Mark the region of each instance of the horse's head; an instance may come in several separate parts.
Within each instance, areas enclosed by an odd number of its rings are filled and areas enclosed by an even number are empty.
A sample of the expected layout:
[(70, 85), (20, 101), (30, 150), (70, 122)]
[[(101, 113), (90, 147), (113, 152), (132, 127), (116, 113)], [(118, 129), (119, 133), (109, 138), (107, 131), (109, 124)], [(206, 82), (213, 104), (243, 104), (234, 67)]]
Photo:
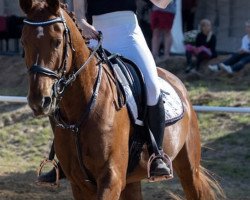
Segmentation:
[[(46, 0), (42, 2), (37, 2), (30, 0), (19, 0), (21, 9), (27, 14), (27, 18), (24, 22), (24, 26), (21, 40), (23, 44), (25, 52), (25, 60), (29, 75), (29, 83), (28, 102), (35, 115), (49, 115), (53, 110), (54, 93), (53, 89), (56, 82), (70, 70), (70, 66), (72, 62), (73, 48), (72, 49), (71, 39), (67, 25), (69, 20), (71, 20), (64, 10), (61, 9), (59, 0)], [(72, 24), (73, 21), (69, 22)]]

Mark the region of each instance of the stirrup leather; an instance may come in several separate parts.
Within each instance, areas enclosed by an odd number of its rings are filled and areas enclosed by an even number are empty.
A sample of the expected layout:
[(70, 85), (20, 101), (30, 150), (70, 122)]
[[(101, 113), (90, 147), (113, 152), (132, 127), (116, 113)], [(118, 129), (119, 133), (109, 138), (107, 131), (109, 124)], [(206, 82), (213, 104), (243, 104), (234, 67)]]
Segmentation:
[(56, 181), (52, 183), (48, 183), (37, 181), (36, 182), (37, 185), (42, 186), (54, 187), (58, 187), (60, 186), (59, 179), (59, 169), (57, 161), (55, 159), (51, 160), (50, 160), (46, 158), (45, 159), (41, 161), (40, 165), (37, 171), (37, 177), (39, 177), (42, 173), (42, 171), (45, 165), (49, 165), (48, 164), (53, 166), (56, 171)]
[[(160, 153), (162, 154), (157, 155), (154, 153), (151, 155), (148, 161), (147, 168), (148, 178), (149, 182), (155, 182), (159, 181), (168, 180), (173, 178), (173, 170), (172, 163), (168, 155), (163, 152)], [(152, 176), (150, 173), (151, 165), (153, 162), (153, 161), (157, 159), (157, 158), (161, 158), (167, 165), (170, 169), (170, 175), (158, 176)]]

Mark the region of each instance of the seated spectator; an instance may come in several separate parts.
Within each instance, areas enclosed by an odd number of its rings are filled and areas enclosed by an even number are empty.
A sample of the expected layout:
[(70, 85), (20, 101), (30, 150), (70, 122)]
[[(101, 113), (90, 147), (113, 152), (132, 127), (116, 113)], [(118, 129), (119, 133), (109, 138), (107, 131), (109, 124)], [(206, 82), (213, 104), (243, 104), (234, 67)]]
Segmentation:
[[(213, 58), (217, 56), (216, 49), (216, 36), (213, 34), (212, 29), (211, 22), (207, 19), (202, 19), (200, 23), (200, 32), (197, 34), (194, 45), (190, 44), (185, 44), (186, 50), (186, 54), (187, 64), (186, 73), (191, 72), (189, 71), (193, 69), (197, 71), (199, 70), (200, 65), (204, 60)], [(192, 61), (192, 57), (195, 56), (196, 60), (195, 65)]]
[[(151, 27), (153, 34), (152, 39), (152, 43), (151, 47), (152, 49), (152, 53), (156, 61), (165, 60), (169, 58), (170, 53), (170, 49), (172, 45), (172, 35), (171, 31), (176, 11), (176, 0), (174, 0), (164, 9), (158, 8), (157, 6), (153, 6), (151, 16)], [(160, 49), (162, 42), (162, 36), (163, 36), (164, 55), (160, 59)]]
[(243, 35), (241, 47), (238, 52), (233, 54), (230, 58), (226, 59), (224, 62), (216, 64), (217, 65), (210, 65), (208, 66), (210, 70), (216, 72), (222, 69), (223, 70), (229, 74), (234, 74), (232, 73), (237, 72), (244, 68), (244, 66), (248, 63), (250, 63), (250, 20), (249, 20), (245, 23), (246, 33), (247, 33), (244, 37)]

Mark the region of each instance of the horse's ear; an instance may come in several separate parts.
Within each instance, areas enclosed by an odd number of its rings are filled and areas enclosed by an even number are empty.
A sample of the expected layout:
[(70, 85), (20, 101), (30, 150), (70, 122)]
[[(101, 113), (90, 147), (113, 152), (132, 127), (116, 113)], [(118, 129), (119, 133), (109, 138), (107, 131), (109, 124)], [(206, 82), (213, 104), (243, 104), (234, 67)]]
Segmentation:
[(32, 8), (33, 1), (31, 0), (19, 0), (19, 2), (21, 9), (25, 12), (23, 13), (28, 14)]
[(46, 0), (50, 10), (53, 12), (51, 13), (57, 13), (60, 7), (60, 3), (59, 0)]

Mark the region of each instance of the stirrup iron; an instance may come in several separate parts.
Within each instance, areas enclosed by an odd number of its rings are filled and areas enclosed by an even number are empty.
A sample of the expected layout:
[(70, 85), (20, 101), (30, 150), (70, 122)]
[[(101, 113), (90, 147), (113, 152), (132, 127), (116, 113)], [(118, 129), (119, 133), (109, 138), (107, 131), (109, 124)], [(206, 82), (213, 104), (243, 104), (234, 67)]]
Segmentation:
[(59, 179), (59, 169), (57, 161), (55, 159), (51, 160), (50, 160), (46, 158), (45, 159), (41, 161), (40, 165), (37, 171), (37, 177), (39, 177), (42, 173), (42, 171), (46, 164), (47, 165), (52, 165), (56, 171), (56, 181), (52, 183), (48, 183), (37, 181), (36, 182), (37, 185), (40, 186), (46, 186), (50, 187), (57, 188), (60, 186)]
[[(147, 177), (150, 183), (151, 182), (156, 182), (165, 180), (169, 180), (173, 178), (173, 170), (172, 163), (168, 155), (166, 154), (162, 151), (161, 150), (161, 154), (157, 155), (154, 153), (151, 155), (148, 161), (147, 167), (147, 171), (148, 177)], [(170, 175), (157, 176), (153, 176), (150, 174), (151, 164), (152, 164), (154, 160), (159, 159), (157, 158), (161, 158), (165, 164), (169, 167), (170, 171)]]

